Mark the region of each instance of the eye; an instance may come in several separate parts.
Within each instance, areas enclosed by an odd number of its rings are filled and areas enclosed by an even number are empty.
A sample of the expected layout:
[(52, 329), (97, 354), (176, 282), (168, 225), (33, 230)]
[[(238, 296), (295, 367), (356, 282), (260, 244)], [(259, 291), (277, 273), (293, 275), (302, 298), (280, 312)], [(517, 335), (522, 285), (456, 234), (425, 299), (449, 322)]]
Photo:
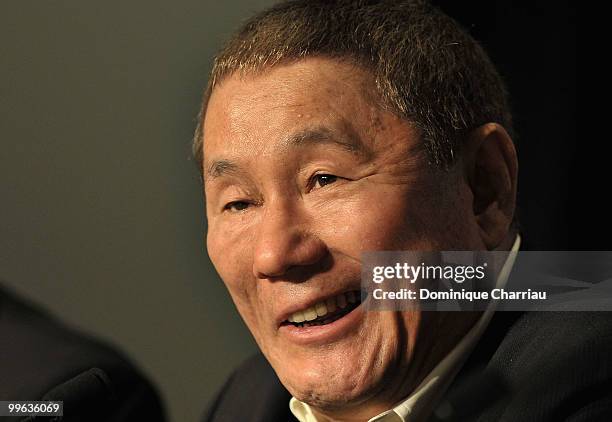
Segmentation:
[(242, 201), (232, 201), (234, 202), (230, 202), (224, 206), (223, 210), (225, 211), (229, 211), (234, 212), (242, 211), (248, 208), (250, 204), (248, 202)]
[(338, 177), (333, 175), (327, 174), (316, 174), (312, 179), (312, 180), (311, 184), (313, 188), (319, 188), (333, 183), (337, 181)]

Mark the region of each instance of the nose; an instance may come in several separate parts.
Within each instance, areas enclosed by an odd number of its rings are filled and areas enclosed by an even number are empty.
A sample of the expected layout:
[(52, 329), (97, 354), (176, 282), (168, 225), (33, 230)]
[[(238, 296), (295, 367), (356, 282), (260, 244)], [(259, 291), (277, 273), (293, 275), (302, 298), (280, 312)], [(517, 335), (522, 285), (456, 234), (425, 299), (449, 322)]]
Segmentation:
[(282, 205), (274, 206), (270, 204), (263, 216), (258, 228), (253, 261), (253, 274), (260, 279), (266, 279), (283, 276), (292, 268), (304, 266), (310, 266), (319, 262), (327, 255), (328, 250), (324, 242), (308, 229), (306, 219), (301, 218), (297, 212)]

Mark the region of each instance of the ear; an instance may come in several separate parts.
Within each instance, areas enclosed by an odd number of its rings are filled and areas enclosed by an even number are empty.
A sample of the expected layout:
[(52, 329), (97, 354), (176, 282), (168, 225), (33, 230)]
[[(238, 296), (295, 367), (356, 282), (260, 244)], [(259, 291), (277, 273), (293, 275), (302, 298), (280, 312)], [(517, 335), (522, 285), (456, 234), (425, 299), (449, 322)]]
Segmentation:
[(515, 211), (516, 201), (518, 163), (516, 153), (512, 139), (501, 125), (494, 123), (488, 123), (473, 130), (469, 135), (464, 151), (464, 172), (473, 196), (473, 211), (475, 220), (478, 226), (481, 239), (489, 250), (497, 248), (508, 236)]

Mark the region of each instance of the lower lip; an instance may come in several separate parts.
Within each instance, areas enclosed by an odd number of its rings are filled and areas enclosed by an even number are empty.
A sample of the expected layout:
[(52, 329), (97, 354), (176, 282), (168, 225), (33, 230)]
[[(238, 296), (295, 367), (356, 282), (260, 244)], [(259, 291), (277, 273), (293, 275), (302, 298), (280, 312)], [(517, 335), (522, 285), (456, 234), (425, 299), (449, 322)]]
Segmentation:
[(364, 315), (363, 304), (361, 304), (344, 316), (328, 324), (305, 327), (298, 327), (290, 324), (281, 326), (279, 328), (280, 333), (288, 338), (292, 342), (297, 344), (306, 345), (330, 343), (341, 338), (358, 326)]

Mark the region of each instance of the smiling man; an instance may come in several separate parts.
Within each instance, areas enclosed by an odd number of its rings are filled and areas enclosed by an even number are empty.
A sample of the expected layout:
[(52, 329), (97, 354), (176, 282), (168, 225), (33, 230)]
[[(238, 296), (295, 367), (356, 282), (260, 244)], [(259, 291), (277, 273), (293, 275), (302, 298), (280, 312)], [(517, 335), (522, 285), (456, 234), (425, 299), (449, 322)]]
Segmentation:
[[(515, 315), (491, 321), (491, 313), (463, 312), (367, 312), (361, 302), (361, 253), (367, 251), (517, 250), (521, 241), (513, 227), (517, 184), (517, 158), (511, 137), (512, 127), (503, 83), (481, 47), (452, 20), (423, 1), (294, 1), (281, 4), (252, 18), (229, 42), (216, 59), (204, 100), (193, 147), (204, 179), (208, 225), (207, 244), (209, 255), (273, 372), (261, 357), (255, 357), (234, 374), (207, 414), (206, 420), (395, 421), (421, 421), (430, 417), (477, 344), (486, 340), (485, 332), (496, 328), (497, 346), (513, 340), (504, 334), (517, 324)], [(533, 410), (534, 403), (514, 403)], [(490, 355), (478, 363), (494, 362)]]

